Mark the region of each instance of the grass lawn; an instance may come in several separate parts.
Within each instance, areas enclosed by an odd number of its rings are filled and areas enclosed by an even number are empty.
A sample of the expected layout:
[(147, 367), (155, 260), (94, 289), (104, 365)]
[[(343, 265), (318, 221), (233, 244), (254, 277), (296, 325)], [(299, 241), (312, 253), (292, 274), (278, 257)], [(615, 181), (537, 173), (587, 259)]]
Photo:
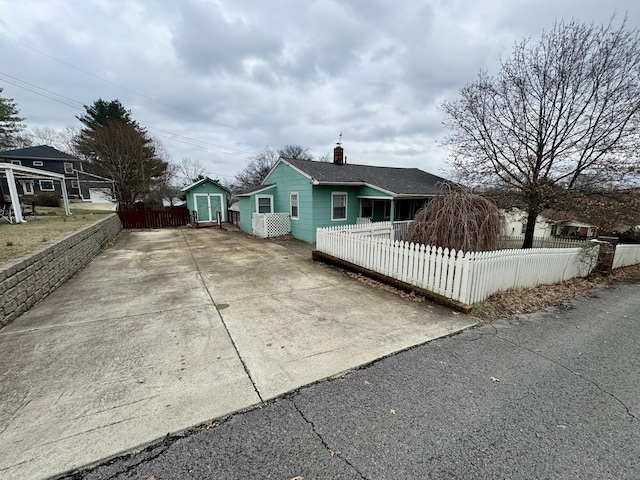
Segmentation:
[(113, 212), (109, 211), (72, 209), (72, 215), (67, 216), (63, 208), (41, 207), (35, 207), (38, 214), (38, 219), (29, 219), (27, 223), (19, 224), (10, 224), (0, 219), (0, 266), (10, 260), (17, 259), (53, 243), (57, 240), (98, 221)]

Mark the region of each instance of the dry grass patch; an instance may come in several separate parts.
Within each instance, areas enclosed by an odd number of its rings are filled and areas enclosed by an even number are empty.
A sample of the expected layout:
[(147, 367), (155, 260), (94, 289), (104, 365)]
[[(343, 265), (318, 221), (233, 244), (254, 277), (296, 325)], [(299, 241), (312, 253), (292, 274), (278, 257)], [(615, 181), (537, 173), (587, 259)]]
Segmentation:
[(619, 281), (627, 281), (640, 277), (640, 264), (614, 270), (609, 276), (594, 274), (586, 278), (575, 278), (561, 283), (550, 285), (541, 285), (537, 287), (526, 289), (511, 290), (494, 294), (485, 301), (474, 305), (473, 314), (480, 318), (483, 322), (488, 323), (499, 318), (508, 318), (523, 314), (532, 313), (552, 307), (568, 306), (573, 298), (580, 295), (595, 296), (594, 290), (607, 288)]
[(66, 216), (62, 208), (36, 207), (39, 215), (37, 220), (31, 219), (25, 224), (10, 224), (4, 221), (0, 221), (0, 265), (34, 252), (82, 228), (97, 222), (114, 212), (81, 210), (74, 209), (71, 216)]

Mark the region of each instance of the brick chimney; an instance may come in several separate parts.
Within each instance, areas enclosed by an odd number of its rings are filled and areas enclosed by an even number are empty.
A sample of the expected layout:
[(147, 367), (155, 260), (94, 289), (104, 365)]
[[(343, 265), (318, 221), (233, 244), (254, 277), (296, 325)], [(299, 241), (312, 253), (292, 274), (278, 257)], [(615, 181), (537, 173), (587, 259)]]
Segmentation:
[(333, 163), (341, 165), (345, 163), (344, 154), (344, 149), (340, 146), (342, 145), (337, 145), (334, 149), (334, 158)]

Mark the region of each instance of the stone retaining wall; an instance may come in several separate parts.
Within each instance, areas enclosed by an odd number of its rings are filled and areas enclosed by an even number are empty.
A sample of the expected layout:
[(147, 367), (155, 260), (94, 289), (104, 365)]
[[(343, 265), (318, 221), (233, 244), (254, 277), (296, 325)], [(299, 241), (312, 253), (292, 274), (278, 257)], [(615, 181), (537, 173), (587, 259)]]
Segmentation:
[(122, 229), (122, 224), (117, 214), (113, 214), (102, 220), (62, 239), (36, 253), (0, 267), (0, 328), (5, 326), (57, 288), (86, 265), (115, 238)]

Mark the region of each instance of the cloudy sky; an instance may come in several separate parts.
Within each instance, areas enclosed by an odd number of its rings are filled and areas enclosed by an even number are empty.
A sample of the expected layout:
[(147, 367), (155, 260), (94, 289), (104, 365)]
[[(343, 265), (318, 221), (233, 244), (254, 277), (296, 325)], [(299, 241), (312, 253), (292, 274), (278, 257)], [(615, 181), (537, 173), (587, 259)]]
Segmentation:
[(185, 157), (202, 162), (210, 175), (229, 181), (259, 150), (290, 144), (304, 145), (316, 156), (330, 153), (341, 131), (349, 163), (414, 167), (446, 176), (446, 153), (437, 142), (443, 136), (442, 115), (438, 108), (444, 99), (455, 99), (461, 87), (472, 81), (481, 68), (495, 73), (500, 59), (508, 56), (514, 43), (526, 37), (537, 37), (557, 20), (575, 18), (587, 22), (606, 23), (615, 11), (632, 29), (640, 26), (640, 2), (633, 0), (266, 0), (0, 0), (0, 84), (2, 95), (15, 100), (28, 126), (59, 129), (80, 124), (74, 117), (99, 98), (117, 99), (163, 144), (175, 162)]

